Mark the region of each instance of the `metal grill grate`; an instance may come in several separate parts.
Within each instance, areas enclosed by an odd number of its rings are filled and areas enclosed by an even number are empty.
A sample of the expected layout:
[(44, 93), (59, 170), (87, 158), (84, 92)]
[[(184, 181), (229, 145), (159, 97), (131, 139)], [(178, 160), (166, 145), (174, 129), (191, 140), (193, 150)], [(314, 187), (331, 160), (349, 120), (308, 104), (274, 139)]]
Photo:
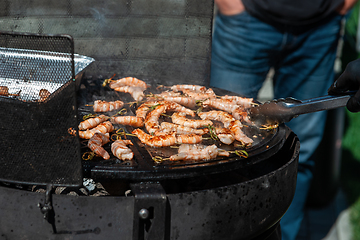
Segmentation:
[(2, 117), (0, 121), (0, 144), (1, 148), (0, 161), (1, 166), (0, 180), (7, 182), (30, 183), (41, 185), (50, 184), (66, 186), (75, 186), (80, 185), (82, 180), (81, 161), (78, 138), (69, 134), (68, 129), (77, 126), (76, 96), (74, 76), (74, 66), (73, 39), (68, 36), (52, 36), (29, 34), (20, 34), (1, 32), (0, 37), (0, 113)]

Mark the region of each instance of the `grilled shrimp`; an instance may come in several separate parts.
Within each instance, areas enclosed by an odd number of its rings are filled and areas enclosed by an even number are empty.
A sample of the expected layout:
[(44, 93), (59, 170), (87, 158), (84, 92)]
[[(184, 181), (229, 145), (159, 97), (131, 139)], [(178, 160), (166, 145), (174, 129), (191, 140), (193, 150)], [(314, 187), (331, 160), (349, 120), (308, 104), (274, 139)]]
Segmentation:
[(215, 128), (215, 132), (217, 137), (219, 138), (220, 142), (221, 142), (228, 145), (232, 144), (234, 142), (235, 138), (233, 134), (229, 129), (225, 128)]
[(163, 101), (160, 102), (166, 105), (166, 111), (170, 111), (181, 112), (187, 115), (193, 116), (193, 117), (195, 116), (195, 112), (190, 109), (183, 106), (175, 102)]
[(236, 140), (247, 146), (247, 145), (251, 145), (253, 142), (253, 140), (245, 135), (245, 134), (242, 130), (242, 126), (243, 126), (239, 120), (236, 120), (231, 123), (229, 128), (232, 133), (233, 133)]
[(233, 117), (237, 120), (241, 120), (246, 122), (250, 124), (253, 124), (249, 118), (247, 113), (244, 107), (238, 105), (231, 100), (227, 99), (208, 99), (203, 102), (203, 106), (206, 107), (210, 107), (225, 111), (232, 114)]
[(104, 134), (112, 132), (114, 129), (114, 128), (110, 121), (106, 121), (101, 123), (94, 128), (83, 131), (79, 131), (79, 137), (85, 139), (89, 139), (97, 132), (103, 133)]
[(161, 98), (166, 97), (177, 97), (181, 96), (181, 93), (180, 92), (170, 91), (164, 91), (159, 94), (156, 94), (156, 96)]
[(206, 91), (206, 87), (198, 85), (188, 85), (184, 84), (186, 85), (173, 85), (171, 88), (172, 90), (176, 92), (186, 90), (190, 90), (196, 92), (204, 92)]
[(93, 106), (94, 112), (106, 112), (116, 110), (122, 108), (124, 104), (123, 102), (119, 100), (112, 102), (108, 102), (101, 100), (96, 100)]
[(131, 126), (136, 127), (140, 127), (144, 126), (144, 119), (140, 117), (130, 116), (114, 116), (116, 117), (111, 117), (110, 121), (114, 124), (128, 125)]
[(102, 157), (107, 160), (108, 158), (109, 160), (110, 156), (108, 153), (102, 146), (109, 142), (109, 136), (105, 136), (107, 135), (100, 133), (96, 133), (89, 139), (88, 143), (88, 147), (94, 152), (98, 155)]
[(109, 84), (109, 87), (113, 89), (120, 87), (127, 86), (135, 87), (140, 88), (143, 90), (147, 89), (148, 87), (148, 85), (143, 81), (136, 78), (130, 77), (125, 77), (127, 78), (123, 78), (116, 80), (111, 80)]
[(44, 102), (51, 94), (47, 89), (42, 89), (39, 91), (39, 95), (40, 99), (37, 101), (41, 102)]
[(210, 107), (221, 110), (231, 113), (235, 110), (239, 108), (239, 106), (231, 101), (232, 100), (224, 99), (208, 99), (204, 101), (203, 104), (204, 107)]
[[(0, 86), (0, 96), (20, 96), (21, 89), (18, 93), (9, 93), (9, 88), (6, 86)], [(41, 90), (40, 91), (41, 93)], [(40, 96), (40, 93), (39, 94)], [(49, 94), (50, 96), (50, 93)]]
[(145, 119), (147, 114), (151, 109), (152, 106), (157, 104), (153, 104), (153, 102), (146, 102), (144, 103), (137, 108), (136, 112), (136, 116)]
[(172, 111), (183, 112), (187, 114), (188, 115), (195, 116), (195, 112), (190, 109), (183, 106), (175, 102), (173, 102), (161, 100), (162, 101), (152, 101), (146, 102), (139, 106), (139, 107), (136, 111), (136, 115), (137, 117), (141, 117), (145, 119), (148, 112), (150, 112), (154, 106), (159, 105), (165, 105), (166, 107), (165, 111)]
[(113, 89), (116, 91), (121, 92), (128, 93), (132, 96), (135, 101), (141, 101), (144, 97), (144, 89), (139, 87), (127, 86), (120, 86), (122, 87), (117, 87)]
[(194, 98), (190, 97), (172, 96), (163, 96), (162, 98), (166, 101), (173, 102), (177, 103), (183, 106), (190, 108), (195, 108), (196, 106), (196, 100)]
[(196, 100), (200, 100), (211, 99), (216, 98), (216, 95), (211, 88), (210, 88), (203, 92), (198, 92), (192, 91), (187, 89), (183, 90), (183, 93), (190, 97), (194, 98)]
[(187, 127), (195, 128), (199, 128), (204, 127), (209, 125), (213, 125), (213, 122), (209, 120), (201, 120), (189, 119), (185, 117), (185, 113), (174, 112), (172, 116), (172, 121), (173, 123), (181, 125)]
[(183, 144), (179, 146), (178, 154), (170, 156), (170, 160), (172, 161), (183, 160), (209, 160), (214, 159), (219, 155), (225, 156), (229, 156), (229, 153), (225, 151), (224, 152), (220, 152), (216, 145), (206, 146), (198, 144)]
[(114, 156), (121, 160), (130, 160), (132, 159), (134, 155), (131, 149), (126, 146), (127, 145), (132, 145), (134, 144), (130, 141), (132, 140), (117, 140), (111, 144), (111, 150)]
[(94, 132), (87, 130), (83, 131), (79, 131), (79, 137), (83, 139), (90, 139), (94, 134)]
[(227, 128), (229, 127), (231, 122), (235, 120), (235, 118), (230, 114), (224, 111), (212, 110), (213, 111), (203, 112), (199, 112), (198, 115), (201, 119), (206, 120), (213, 120), (222, 122), (225, 128)]
[(176, 143), (181, 144), (197, 144), (201, 142), (202, 141), (202, 137), (201, 135), (193, 134), (185, 134), (183, 135), (177, 135), (176, 139)]
[(145, 126), (148, 132), (148, 133), (152, 134), (157, 131), (159, 130), (160, 126), (158, 121), (161, 114), (165, 113), (166, 109), (166, 106), (164, 105), (158, 105), (157, 107), (146, 116), (145, 122)]
[(233, 101), (234, 103), (241, 106), (245, 108), (247, 108), (251, 107), (253, 102), (253, 98), (246, 98), (238, 96), (234, 96), (224, 95), (226, 96), (222, 96), (221, 99), (225, 99)]
[(108, 117), (104, 115), (100, 115), (100, 116), (94, 118), (90, 118), (84, 121), (80, 122), (79, 127), (78, 125), (79, 130), (83, 130), (90, 129), (95, 127), (101, 123), (107, 120), (108, 118)]
[(9, 90), (7, 86), (0, 86), (0, 95), (4, 96), (8, 96), (9, 94)]
[(171, 146), (176, 144), (176, 138), (175, 133), (165, 135), (155, 136), (150, 135), (146, 133), (142, 130), (138, 128), (131, 132), (134, 134), (135, 134), (142, 143), (152, 147), (162, 147)]
[[(160, 129), (158, 130), (164, 133), (169, 133), (174, 132), (177, 134), (190, 134), (203, 135), (209, 132), (208, 128), (200, 129), (191, 128), (176, 124), (167, 122), (163, 122), (160, 125)], [(156, 132), (155, 134), (157, 134)]]
[(241, 107), (240, 107), (236, 109), (232, 112), (232, 114), (236, 120), (240, 120), (246, 122), (251, 125), (255, 124), (251, 121), (247, 111)]

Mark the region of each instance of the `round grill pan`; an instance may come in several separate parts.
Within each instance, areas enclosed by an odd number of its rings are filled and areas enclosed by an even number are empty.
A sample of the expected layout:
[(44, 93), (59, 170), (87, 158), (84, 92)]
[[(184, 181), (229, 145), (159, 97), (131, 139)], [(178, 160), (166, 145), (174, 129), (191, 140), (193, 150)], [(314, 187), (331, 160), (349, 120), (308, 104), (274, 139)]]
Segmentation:
[[(141, 143), (136, 137), (128, 136), (126, 138), (131, 140), (134, 145), (130, 147), (134, 153), (134, 158), (130, 161), (122, 161), (116, 158), (112, 154), (110, 160), (104, 160), (100, 157), (96, 157), (88, 161), (83, 161), (84, 174), (89, 177), (96, 178), (123, 179), (136, 180), (134, 181), (151, 180), (176, 179), (199, 176), (209, 174), (224, 172), (251, 165), (256, 164), (269, 158), (281, 149), (291, 130), (284, 125), (280, 125), (278, 128), (271, 130), (259, 130), (259, 128), (249, 126), (243, 129), (248, 136), (255, 136), (253, 145), (248, 148), (244, 148), (248, 154), (247, 158), (241, 157), (235, 154), (231, 154), (230, 157), (219, 157), (216, 159), (208, 161), (171, 161), (165, 160), (157, 164), (152, 158), (159, 156), (165, 158), (177, 153), (177, 149), (169, 147), (156, 148), (147, 146)], [(97, 89), (96, 86), (90, 84), (86, 86), (96, 88), (95, 95), (89, 96), (88, 90), (79, 94), (83, 101), (78, 110), (81, 117), (91, 112), (91, 108), (85, 106), (95, 99), (100, 99), (110, 101), (121, 99), (125, 102), (134, 100), (126, 98), (126, 96), (105, 88), (101, 88)], [(217, 144), (219, 148), (230, 151), (235, 150), (234, 146), (220, 145), (212, 140), (204, 140), (203, 144)], [(234, 93), (220, 89), (213, 89), (217, 95), (237, 95)], [(86, 139), (82, 145), (82, 153), (88, 152), (87, 143)], [(134, 128), (127, 126), (123, 129), (130, 134)], [(128, 111), (135, 114), (136, 107), (129, 107)], [(110, 153), (110, 146), (103, 146)], [(152, 89), (152, 94), (157, 90)], [(157, 84), (152, 84), (152, 86), (157, 86)]]

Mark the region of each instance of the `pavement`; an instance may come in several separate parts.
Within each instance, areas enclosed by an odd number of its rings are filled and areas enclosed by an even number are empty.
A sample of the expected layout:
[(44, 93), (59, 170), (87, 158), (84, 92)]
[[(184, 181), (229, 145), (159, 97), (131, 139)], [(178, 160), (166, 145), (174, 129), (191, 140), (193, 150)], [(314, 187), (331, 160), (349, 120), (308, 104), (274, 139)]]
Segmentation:
[[(349, 219), (349, 214), (350, 212), (346, 197), (341, 188), (340, 187), (333, 200), (325, 206), (315, 208), (313, 207), (306, 207), (305, 214), (298, 236), (296, 240), (352, 240), (351, 231), (351, 227)], [(273, 71), (270, 71), (268, 77), (258, 95), (258, 101), (262, 102), (273, 99), (272, 75)]]
[(324, 239), (325, 240), (351, 240), (352, 238), (352, 229), (349, 218), (350, 216), (350, 211), (351, 210), (347, 209), (340, 213), (340, 214), (336, 222), (330, 231)]
[(307, 207), (305, 210), (305, 216), (299, 232), (299, 234), (296, 240), (351, 240), (351, 226), (349, 220), (349, 208), (346, 197), (342, 190), (339, 189), (337, 194), (334, 198), (328, 205), (316, 208)]

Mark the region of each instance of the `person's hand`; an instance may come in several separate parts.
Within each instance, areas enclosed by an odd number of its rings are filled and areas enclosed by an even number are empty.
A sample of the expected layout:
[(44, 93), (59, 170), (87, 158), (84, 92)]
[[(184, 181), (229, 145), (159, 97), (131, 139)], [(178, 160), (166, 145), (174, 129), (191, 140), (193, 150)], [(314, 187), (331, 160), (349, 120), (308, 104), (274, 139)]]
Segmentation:
[(241, 0), (215, 0), (215, 4), (216, 4), (221, 14), (230, 16), (242, 13), (245, 9), (245, 8)]
[(343, 94), (347, 91), (352, 90), (353, 90), (357, 91), (354, 96), (351, 97), (347, 103), (346, 107), (349, 111), (354, 112), (359, 112), (360, 110), (360, 58), (349, 63), (346, 67), (344, 71), (340, 76), (328, 90), (328, 94), (332, 95)]
[(343, 2), (336, 10), (339, 14), (344, 15), (356, 4), (357, 0), (344, 0)]

